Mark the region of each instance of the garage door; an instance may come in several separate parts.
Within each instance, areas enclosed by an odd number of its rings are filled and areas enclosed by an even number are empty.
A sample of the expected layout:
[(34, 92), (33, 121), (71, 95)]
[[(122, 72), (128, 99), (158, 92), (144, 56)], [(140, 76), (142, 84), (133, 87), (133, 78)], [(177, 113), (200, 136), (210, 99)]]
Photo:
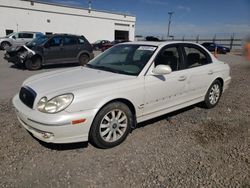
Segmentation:
[(128, 42), (129, 38), (129, 31), (115, 30), (115, 40), (127, 40)]

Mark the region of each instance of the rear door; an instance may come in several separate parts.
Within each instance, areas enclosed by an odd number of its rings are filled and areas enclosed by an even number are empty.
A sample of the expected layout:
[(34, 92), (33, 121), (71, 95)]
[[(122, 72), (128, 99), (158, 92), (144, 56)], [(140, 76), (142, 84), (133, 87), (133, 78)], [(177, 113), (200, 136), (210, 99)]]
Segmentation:
[(23, 33), (18, 33), (18, 36), (17, 41), (16, 39), (18, 45), (22, 45), (26, 44), (26, 43), (31, 41), (32, 39), (33, 41), (33, 35), (35, 34), (31, 33), (27, 33), (21, 32)]
[(77, 60), (77, 56), (80, 48), (78, 44), (77, 38), (73, 36), (64, 36), (63, 39), (63, 51), (64, 51), (61, 57), (65, 59), (65, 61), (75, 61)]
[(187, 100), (193, 100), (198, 99), (205, 96), (206, 93), (208, 88), (212, 82), (214, 78), (214, 73), (215, 69), (214, 65), (210, 56), (204, 49), (197, 45), (193, 44), (184, 44), (182, 45), (182, 49), (184, 56), (184, 63), (185, 75), (187, 78), (187, 84), (185, 88), (185, 92), (187, 96)]

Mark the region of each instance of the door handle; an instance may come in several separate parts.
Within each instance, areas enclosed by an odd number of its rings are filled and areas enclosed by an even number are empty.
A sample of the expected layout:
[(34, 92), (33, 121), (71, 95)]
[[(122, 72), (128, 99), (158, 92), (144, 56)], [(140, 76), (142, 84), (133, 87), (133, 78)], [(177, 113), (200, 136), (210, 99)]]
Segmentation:
[(185, 76), (180, 76), (178, 80), (181, 81), (183, 81), (187, 79), (187, 77)]
[(208, 75), (212, 75), (214, 72), (215, 71), (211, 70), (208, 72)]

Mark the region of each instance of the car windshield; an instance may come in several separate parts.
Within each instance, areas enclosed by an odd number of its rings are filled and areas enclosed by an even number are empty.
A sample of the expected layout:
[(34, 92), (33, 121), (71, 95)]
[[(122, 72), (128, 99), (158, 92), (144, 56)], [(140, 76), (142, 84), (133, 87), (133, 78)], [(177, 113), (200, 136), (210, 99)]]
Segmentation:
[(87, 67), (102, 70), (121, 74), (137, 76), (141, 71), (154, 53), (157, 48), (156, 46), (145, 45), (125, 44), (123, 45), (118, 45), (111, 48), (104, 52), (99, 56), (86, 65)]
[(9, 38), (11, 36), (17, 34), (15, 33), (11, 33), (7, 35), (6, 34), (5, 38)]
[(33, 46), (40, 45), (47, 41), (48, 40), (48, 36), (41, 36), (39, 37), (38, 37), (32, 40), (31, 42), (27, 43), (27, 46)]

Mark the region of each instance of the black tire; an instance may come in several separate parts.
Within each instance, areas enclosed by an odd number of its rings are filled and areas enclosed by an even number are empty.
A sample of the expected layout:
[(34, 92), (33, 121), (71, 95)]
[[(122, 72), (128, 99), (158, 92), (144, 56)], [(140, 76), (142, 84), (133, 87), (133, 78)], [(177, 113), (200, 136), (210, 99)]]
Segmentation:
[(89, 61), (90, 59), (90, 57), (86, 54), (81, 54), (79, 58), (79, 64), (82, 66), (86, 65)]
[[(209, 109), (215, 107), (218, 103), (222, 94), (223, 88), (222, 89), (222, 84), (219, 80), (215, 80), (211, 85), (208, 90), (206, 94), (205, 99), (203, 103), (203, 105), (204, 107)], [(218, 91), (213, 93), (216, 89), (217, 87), (218, 89)], [(215, 97), (213, 101), (212, 98), (212, 97)]]
[(1, 43), (1, 48), (4, 50), (10, 47), (12, 45), (8, 42), (5, 41)]
[[(128, 106), (123, 103), (119, 102), (114, 102), (108, 104), (101, 109), (97, 114), (92, 124), (89, 135), (89, 139), (91, 143), (92, 144), (97, 147), (102, 149), (111, 148), (116, 146), (123, 142), (126, 138), (128, 134), (129, 134), (134, 123), (134, 118), (132, 113)], [(112, 123), (112, 118), (113, 116), (107, 116), (111, 113), (111, 115), (113, 111), (116, 111), (115, 117), (119, 118), (113, 118), (114, 120), (113, 121), (117, 121), (117, 124), (113, 122)], [(119, 120), (121, 120), (126, 116), (126, 123), (125, 123), (121, 121), (119, 124)], [(126, 128), (120, 127), (120, 125), (124, 125), (127, 124)], [(111, 121), (106, 120), (105, 117), (109, 117)], [(110, 130), (105, 134), (101, 135), (101, 133), (107, 132), (108, 128)], [(101, 125), (107, 125), (107, 127), (102, 128)], [(124, 114), (120, 114), (120, 118), (119, 116), (119, 112), (123, 112)], [(115, 133), (115, 139), (118, 139), (113, 141), (114, 137), (114, 131)], [(104, 124), (104, 120), (108, 122), (106, 123), (108, 124)], [(116, 130), (120, 128), (120, 131)], [(119, 133), (121, 130), (122, 134)], [(109, 137), (110, 139), (107, 138)]]
[(29, 59), (25, 61), (25, 67), (29, 70), (36, 70), (40, 69), (42, 65), (42, 61), (40, 57), (36, 57), (36, 58)]

